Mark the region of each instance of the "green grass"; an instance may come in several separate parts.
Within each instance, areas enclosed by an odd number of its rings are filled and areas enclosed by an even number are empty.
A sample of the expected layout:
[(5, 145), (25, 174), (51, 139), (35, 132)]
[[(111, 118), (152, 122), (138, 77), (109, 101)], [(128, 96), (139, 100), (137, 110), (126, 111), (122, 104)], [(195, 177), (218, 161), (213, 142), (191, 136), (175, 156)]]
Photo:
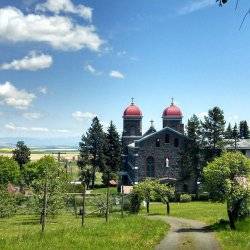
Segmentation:
[[(191, 202), (187, 203), (171, 203), (171, 216), (173, 216), (202, 221), (210, 225), (212, 229), (216, 232), (216, 235), (220, 242), (223, 249), (228, 250), (245, 250), (250, 249), (250, 218), (245, 219), (247, 220), (237, 222), (236, 226), (237, 230), (235, 231), (230, 230), (228, 223), (225, 223), (225, 220), (228, 220), (226, 210), (226, 205), (221, 203), (201, 202)], [(150, 214), (155, 214), (166, 215), (166, 210), (165, 205), (158, 203), (153, 203), (150, 207)], [(143, 209), (142, 214), (146, 213), (145, 209)], [(224, 220), (224, 222), (219, 220)]]
[(168, 225), (161, 221), (151, 221), (142, 216), (127, 216), (122, 219), (117, 215), (111, 217), (108, 223), (105, 222), (104, 218), (87, 218), (84, 228), (81, 228), (80, 223), (80, 218), (76, 218), (72, 215), (68, 214), (64, 214), (55, 220), (50, 220), (46, 227), (46, 231), (44, 235), (41, 235), (40, 230), (40, 226), (36, 218), (29, 216), (16, 216), (12, 218), (0, 220), (0, 250), (11, 249), (37, 249), (92, 249), (153, 249), (156, 244), (163, 238), (168, 228)]
[[(96, 189), (95, 189), (91, 192), (94, 194), (106, 194), (107, 192), (107, 188), (98, 188)], [(117, 194), (117, 187), (110, 187), (110, 189), (109, 189), (111, 196), (113, 194)]]

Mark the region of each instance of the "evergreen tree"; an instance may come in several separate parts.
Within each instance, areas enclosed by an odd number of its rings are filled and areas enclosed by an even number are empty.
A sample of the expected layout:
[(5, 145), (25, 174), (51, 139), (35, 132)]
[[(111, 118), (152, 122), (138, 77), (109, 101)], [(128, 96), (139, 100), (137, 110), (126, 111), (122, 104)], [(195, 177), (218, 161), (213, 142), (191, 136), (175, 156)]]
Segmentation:
[(80, 156), (81, 156), (80, 160), (82, 160), (82, 166), (86, 166), (88, 162), (91, 164), (91, 182), (92, 188), (94, 188), (95, 180), (95, 176), (96, 172), (98, 169), (102, 172), (104, 171), (105, 167), (105, 157), (104, 153), (105, 145), (105, 134), (98, 118), (96, 116), (92, 121), (91, 127), (87, 130), (86, 136), (83, 136), (79, 146), (80, 146)]
[(241, 121), (240, 124), (240, 130), (239, 128), (240, 132), (240, 138), (249, 139), (250, 137), (249, 128), (247, 122), (248, 121)]
[(121, 163), (121, 143), (120, 138), (115, 126), (111, 120), (106, 136), (106, 141), (105, 154), (106, 166), (105, 170), (103, 174), (103, 181), (106, 185), (107, 184), (109, 180), (108, 176), (111, 178), (117, 178), (117, 173), (120, 169)]
[(237, 148), (237, 143), (239, 140), (239, 136), (240, 136), (236, 122), (232, 132), (232, 139), (234, 139), (234, 145), (235, 151)]
[(202, 166), (202, 155), (201, 146), (202, 142), (201, 137), (201, 123), (197, 116), (193, 115), (188, 121), (186, 128), (187, 134), (190, 140), (185, 146), (184, 150), (181, 154), (180, 160), (181, 170), (181, 174), (183, 179), (190, 178), (192, 175), (195, 179), (196, 187), (196, 193), (198, 192), (198, 188), (197, 183), (201, 178)]
[(228, 139), (232, 139), (232, 128), (230, 123), (229, 123), (227, 128), (225, 132), (225, 138)]
[(208, 112), (208, 116), (205, 116), (205, 120), (206, 121), (202, 122), (204, 141), (205, 143), (208, 148), (212, 149), (214, 155), (223, 145), (223, 141), (225, 124), (224, 115), (223, 110), (222, 110), (218, 107), (213, 107), (215, 108), (209, 110)]

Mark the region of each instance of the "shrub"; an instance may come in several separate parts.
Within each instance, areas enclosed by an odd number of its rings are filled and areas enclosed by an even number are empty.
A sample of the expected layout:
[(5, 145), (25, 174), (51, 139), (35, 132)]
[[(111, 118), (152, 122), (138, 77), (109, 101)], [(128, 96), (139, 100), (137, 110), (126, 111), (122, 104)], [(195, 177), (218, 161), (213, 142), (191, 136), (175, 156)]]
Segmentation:
[(208, 201), (209, 199), (209, 193), (205, 192), (198, 195), (198, 200), (201, 201)]
[(191, 202), (192, 198), (191, 195), (187, 194), (181, 194), (180, 197), (180, 202)]
[(129, 211), (132, 213), (138, 213), (140, 209), (141, 201), (142, 203), (143, 198), (141, 193), (137, 191), (132, 191), (129, 196), (130, 206)]
[(11, 194), (9, 194), (5, 186), (1, 186), (0, 189), (0, 218), (9, 217), (15, 214), (16, 210), (16, 205), (14, 196)]

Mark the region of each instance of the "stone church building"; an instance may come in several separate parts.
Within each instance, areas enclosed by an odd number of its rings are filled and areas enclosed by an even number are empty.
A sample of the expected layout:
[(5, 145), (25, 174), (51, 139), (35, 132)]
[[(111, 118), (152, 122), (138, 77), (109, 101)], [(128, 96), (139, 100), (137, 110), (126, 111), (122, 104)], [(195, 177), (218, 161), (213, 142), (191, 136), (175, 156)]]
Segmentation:
[(149, 129), (142, 135), (142, 121), (143, 115), (140, 108), (132, 102), (125, 110), (123, 114), (123, 131), (122, 135), (123, 155), (123, 162), (122, 181), (124, 185), (131, 185), (136, 184), (146, 178), (154, 178), (158, 179), (163, 183), (171, 183), (175, 186), (177, 191), (184, 192), (188, 192), (192, 193), (194, 189), (194, 180), (191, 178), (187, 180), (182, 180), (180, 173), (181, 170), (178, 161), (180, 157), (180, 153), (184, 148), (185, 143), (188, 143), (188, 139), (184, 134), (184, 125), (182, 122), (183, 115), (181, 109), (172, 102), (170, 106), (165, 109), (162, 114), (162, 129), (158, 131), (154, 128), (152, 120)]

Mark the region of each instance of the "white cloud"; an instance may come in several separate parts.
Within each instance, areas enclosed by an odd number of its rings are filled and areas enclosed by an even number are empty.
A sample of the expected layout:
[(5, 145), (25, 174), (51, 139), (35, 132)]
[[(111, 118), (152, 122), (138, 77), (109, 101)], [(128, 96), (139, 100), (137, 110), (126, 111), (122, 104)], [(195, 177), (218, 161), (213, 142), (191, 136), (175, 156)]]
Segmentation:
[(83, 121), (85, 119), (89, 120), (94, 118), (95, 116), (96, 118), (96, 114), (90, 112), (86, 112), (76, 111), (72, 113), (72, 117), (78, 121)]
[(19, 127), (17, 126), (13, 123), (9, 123), (5, 125), (5, 128), (12, 131), (27, 131), (28, 129), (29, 128), (23, 127)]
[(0, 84), (0, 102), (3, 104), (14, 107), (18, 109), (25, 109), (29, 107), (36, 96), (34, 94), (30, 93), (29, 93), (25, 90), (19, 90), (9, 82), (5, 82), (4, 84)]
[(190, 0), (188, 4), (187, 4), (178, 11), (178, 14), (183, 15), (191, 13), (205, 8), (210, 7), (216, 4), (216, 1), (214, 0)]
[(11, 122), (7, 124), (5, 124), (4, 128), (10, 131), (16, 132), (20, 131), (29, 132), (39, 132), (46, 133), (53, 132), (64, 133), (68, 133), (71, 131), (64, 129), (54, 129), (50, 130), (49, 128), (43, 127), (29, 127), (17, 126), (13, 123)]
[(27, 70), (34, 71), (42, 69), (48, 68), (52, 65), (53, 61), (52, 57), (50, 55), (42, 54), (37, 54), (36, 52), (32, 51), (28, 55), (21, 59), (16, 59), (9, 63), (5, 63), (0, 66), (0, 69), (5, 70), (11, 70), (9, 69), (18, 70)]
[(38, 88), (38, 92), (45, 95), (46, 93), (47, 95), (48, 90), (46, 86), (42, 86)]
[(124, 75), (120, 72), (115, 70), (112, 70), (109, 75), (110, 75), (110, 77), (122, 79), (124, 79)]
[(37, 112), (26, 112), (28, 113), (23, 113), (23, 117), (29, 120), (34, 120), (38, 119), (42, 117), (42, 114)]
[(88, 64), (84, 67), (85, 71), (86, 71), (90, 73), (95, 74), (96, 72), (96, 70), (92, 65)]
[(92, 8), (82, 5), (83, 4), (78, 5), (74, 5), (71, 0), (48, 0), (44, 3), (43, 4), (39, 4), (36, 6), (36, 10), (41, 11), (49, 11), (54, 13), (58, 15), (58, 14), (63, 13), (71, 13), (76, 14), (84, 18), (85, 20), (90, 21), (92, 20)]
[(93, 25), (85, 26), (79, 25), (77, 24), (69, 18), (64, 16), (48, 16), (36, 14), (29, 14), (25, 15), (22, 11), (14, 7), (7, 7), (3, 8), (0, 8), (0, 40), (5, 40), (13, 42), (43, 42), (48, 44), (57, 49), (68, 50), (79, 50), (83, 48), (87, 48), (94, 51), (99, 51), (100, 47), (103, 43), (103, 42), (98, 35)]

